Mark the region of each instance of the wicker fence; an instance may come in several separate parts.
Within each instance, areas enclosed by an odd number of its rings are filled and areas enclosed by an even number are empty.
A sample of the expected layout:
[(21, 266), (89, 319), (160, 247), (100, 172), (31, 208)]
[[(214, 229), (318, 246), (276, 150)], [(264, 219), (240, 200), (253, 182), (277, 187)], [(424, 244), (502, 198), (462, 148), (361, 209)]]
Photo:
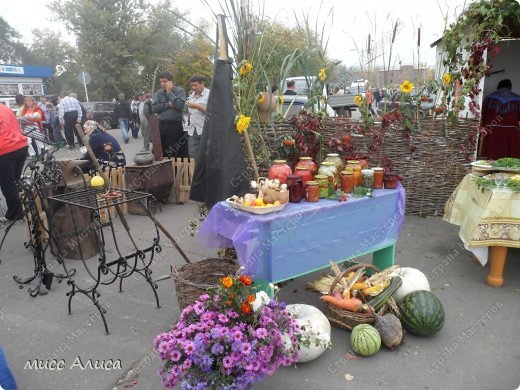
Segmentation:
[[(421, 121), (421, 129), (410, 133), (405, 132), (404, 126), (390, 126), (380, 144), (379, 150), (374, 150), (374, 139), (372, 134), (356, 136), (355, 131), (359, 124), (347, 118), (333, 118), (325, 121), (320, 155), (324, 157), (326, 153), (339, 152), (328, 144), (331, 139), (341, 139), (344, 134), (351, 134), (351, 148), (339, 154), (345, 159), (354, 153), (367, 155), (371, 166), (380, 165), (387, 157), (393, 164), (393, 170), (402, 176), (402, 183), (407, 193), (406, 211), (410, 214), (419, 214), (436, 215), (443, 212), (445, 203), (457, 185), (470, 168), (468, 158), (475, 152), (475, 144), (471, 141), (478, 130), (478, 122), (471, 119), (458, 119), (454, 124), (442, 119), (426, 118)], [(280, 154), (280, 147), (285, 136), (293, 136), (296, 130), (289, 122), (278, 122), (262, 130), (262, 143), (271, 151), (270, 159), (288, 156)], [(264, 161), (259, 160), (260, 175), (266, 175), (268, 166)], [(259, 150), (262, 145), (253, 145), (255, 150)], [(253, 142), (258, 142), (258, 136)]]

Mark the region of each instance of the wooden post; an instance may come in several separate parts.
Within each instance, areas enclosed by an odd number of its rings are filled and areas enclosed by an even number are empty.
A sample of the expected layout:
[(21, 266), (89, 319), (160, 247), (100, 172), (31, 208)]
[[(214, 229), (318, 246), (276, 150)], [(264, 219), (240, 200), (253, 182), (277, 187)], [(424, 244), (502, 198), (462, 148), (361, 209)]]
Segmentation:
[(163, 153), (161, 140), (160, 136), (159, 123), (157, 115), (152, 115), (149, 119), (150, 129), (150, 133), (151, 141), (153, 146), (152, 148), (152, 152), (154, 156), (155, 161), (161, 161), (163, 158)]
[(92, 162), (96, 169), (96, 170), (100, 176), (102, 176), (105, 181), (105, 185), (109, 185), (106, 183), (109, 183), (109, 179), (108, 175), (103, 172), (95, 155), (91, 147), (90, 146), (88, 137), (85, 134), (80, 124), (76, 124), (76, 129), (81, 138), (83, 143), (86, 148)]

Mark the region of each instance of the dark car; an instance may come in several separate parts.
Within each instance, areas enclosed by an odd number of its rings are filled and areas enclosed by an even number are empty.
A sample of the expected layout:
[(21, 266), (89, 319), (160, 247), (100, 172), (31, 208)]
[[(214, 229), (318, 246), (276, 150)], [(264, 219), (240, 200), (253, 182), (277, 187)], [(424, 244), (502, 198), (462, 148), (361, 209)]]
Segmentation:
[(118, 127), (118, 118), (115, 112), (115, 103), (111, 102), (86, 102), (82, 103), (87, 111), (86, 119), (90, 120), (94, 120), (107, 129), (112, 129)]

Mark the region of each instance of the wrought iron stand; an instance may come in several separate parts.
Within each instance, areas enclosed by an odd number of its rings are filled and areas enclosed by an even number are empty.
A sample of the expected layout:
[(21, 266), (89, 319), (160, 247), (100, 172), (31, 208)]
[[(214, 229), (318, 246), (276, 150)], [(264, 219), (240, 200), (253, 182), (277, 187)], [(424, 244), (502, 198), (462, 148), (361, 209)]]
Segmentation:
[[(50, 235), (42, 216), (48, 215), (47, 188), (57, 185), (60, 181), (64, 182), (63, 173), (55, 164), (54, 154), (57, 149), (43, 151), (36, 159), (31, 161), (25, 166), (22, 177), (18, 183), (24, 220), (28, 224), (29, 240), (24, 242), (24, 246), (32, 250), (34, 262), (33, 276), (24, 278), (14, 275), (13, 279), (21, 286), (36, 281), (37, 285), (33, 288), (28, 288), (29, 294), (33, 297), (40, 295), (46, 295), (47, 291), (42, 290), (42, 284), (49, 291), (54, 277), (60, 282), (68, 276), (53, 272), (53, 267), (49, 267), (46, 258), (46, 252), (50, 243), (49, 239)], [(0, 245), (0, 252), (8, 234), (15, 222), (14, 220), (6, 229)], [(49, 145), (53, 144), (42, 135), (37, 139)], [(75, 270), (71, 268), (70, 273), (74, 274)]]
[[(79, 285), (67, 268), (61, 254), (57, 256), (59, 261), (64, 267), (71, 290), (67, 293), (68, 299), (68, 310), (70, 315), (72, 298), (77, 294), (82, 294), (89, 298), (98, 310), (102, 318), (106, 333), (109, 333), (104, 310), (99, 301), (100, 294), (98, 290), (100, 285), (109, 285), (119, 280), (119, 288), (122, 293), (123, 280), (135, 274), (142, 276), (151, 287), (155, 297), (157, 307), (160, 307), (159, 300), (156, 290), (158, 286), (151, 278), (152, 272), (150, 268), (155, 254), (161, 252), (159, 232), (150, 208), (153, 201), (153, 196), (147, 193), (112, 188), (108, 190), (88, 189), (50, 197), (49, 201), (63, 203), (68, 209), (66, 214), (71, 216), (74, 228), (73, 232), (66, 234), (68, 236), (73, 235), (80, 241), (84, 235), (94, 231), (100, 255), (97, 270), (90, 269), (80, 247), (81, 260), (94, 284), (84, 287)], [(141, 249), (132, 235), (127, 221), (121, 209), (122, 204), (134, 202), (140, 205), (155, 227), (155, 236), (151, 245)], [(124, 254), (118, 244), (114, 224), (115, 215), (119, 218), (134, 249), (130, 254)], [(75, 208), (89, 209), (91, 216), (91, 223), (88, 227), (80, 228), (76, 217)], [(118, 257), (112, 260), (107, 259), (107, 255), (105, 250), (106, 238), (105, 230), (111, 235)], [(61, 235), (52, 234), (52, 223), (49, 221), (52, 238), (58, 240), (63, 239), (65, 235)]]

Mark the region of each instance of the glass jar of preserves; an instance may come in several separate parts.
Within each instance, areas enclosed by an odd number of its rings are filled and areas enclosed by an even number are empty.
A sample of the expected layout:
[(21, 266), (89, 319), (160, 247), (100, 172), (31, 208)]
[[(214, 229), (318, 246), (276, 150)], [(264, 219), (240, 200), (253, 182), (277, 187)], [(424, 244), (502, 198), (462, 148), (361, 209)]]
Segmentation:
[(304, 166), (308, 168), (312, 175), (313, 176), (315, 176), (318, 172), (318, 168), (316, 164), (313, 162), (311, 157), (303, 156), (304, 157), (300, 157), (298, 162), (296, 166)]
[(362, 179), (361, 168), (360, 164), (358, 160), (348, 160), (347, 163), (347, 167), (351, 167), (354, 177), (354, 186), (357, 187), (357, 186), (361, 186)]
[(287, 185), (289, 192), (289, 202), (294, 203), (299, 203), (304, 195), (303, 186), (303, 182), (300, 176), (295, 174), (287, 175)]
[(347, 193), (351, 193), (354, 186), (354, 175), (352, 171), (342, 171), (341, 174), (341, 189), (342, 191)]
[(388, 172), (384, 174), (384, 188), (387, 189), (396, 189), (398, 185), (399, 181), (399, 179), (397, 173), (392, 172)]
[(371, 169), (374, 171), (374, 189), (382, 189), (383, 187), (384, 173), (384, 169), (380, 167), (375, 167)]
[(306, 198), (307, 202), (318, 202), (320, 197), (320, 192), (319, 183), (316, 181), (308, 181), (307, 183), (307, 187)]
[(327, 198), (328, 196), (328, 176), (326, 175), (317, 175), (316, 174), (315, 179), (318, 184), (319, 188), (319, 197), (322, 198)]
[(337, 171), (338, 176), (340, 172), (343, 171), (344, 165), (343, 159), (341, 157), (340, 158), (338, 153), (329, 153), (326, 158), (325, 161), (329, 161), (334, 163), (336, 167)]
[(295, 174), (300, 176), (301, 177), (304, 184), (309, 181), (311, 181), (313, 180), (313, 176), (308, 167), (299, 165), (295, 167)]
[(362, 170), (368, 168), (369, 163), (367, 158), (361, 158), (358, 160)]
[(361, 171), (362, 175), (362, 186), (366, 188), (372, 189), (374, 184), (374, 171), (371, 169), (364, 169)]
[(328, 180), (333, 182), (332, 183), (333, 193), (337, 188), (337, 171), (336, 167), (334, 163), (329, 161), (324, 161), (321, 165), (318, 172), (320, 175), (324, 175), (331, 178), (331, 179)]
[(352, 169), (353, 172), (354, 168), (359, 168), (360, 171), (361, 169), (361, 168), (360, 164), (358, 160), (348, 160), (347, 163), (346, 167)]
[(273, 164), (270, 168), (268, 174), (269, 179), (273, 180), (278, 179), (282, 185), (287, 182), (287, 176), (292, 174), (292, 170), (285, 160), (274, 160)]

